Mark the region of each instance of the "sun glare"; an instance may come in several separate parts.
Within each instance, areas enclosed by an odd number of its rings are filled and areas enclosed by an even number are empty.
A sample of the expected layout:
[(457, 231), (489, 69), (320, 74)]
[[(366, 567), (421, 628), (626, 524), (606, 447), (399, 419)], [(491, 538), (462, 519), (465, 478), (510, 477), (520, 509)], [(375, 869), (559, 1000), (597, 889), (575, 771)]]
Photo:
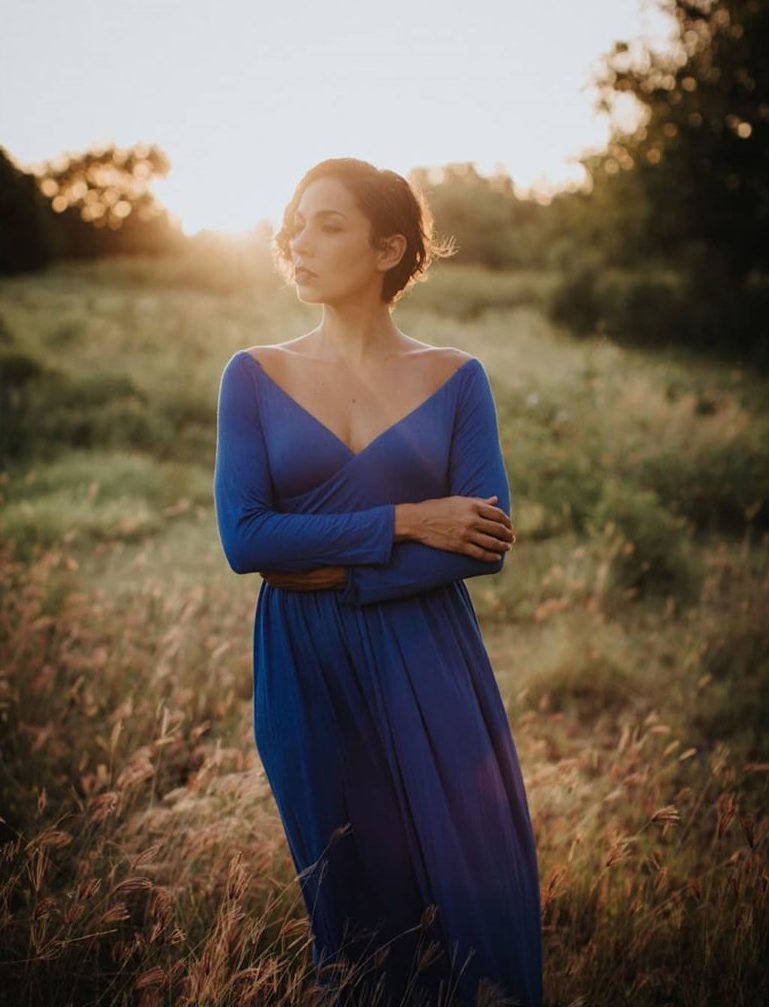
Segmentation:
[[(356, 156), (368, 159), (364, 153), (323, 154), (282, 170), (275, 168), (271, 176), (264, 171), (258, 178), (238, 177), (230, 166), (231, 177), (226, 184), (212, 174), (207, 176), (174, 168), (168, 177), (153, 182), (152, 190), (158, 199), (180, 222), (184, 235), (191, 236), (202, 230), (213, 230), (225, 234), (236, 235), (250, 232), (259, 221), (268, 220), (276, 230), (280, 225), (283, 209), (300, 177), (312, 164), (326, 156)], [(510, 167), (496, 160), (493, 164), (480, 161), (472, 162), (479, 174), (486, 176), (502, 172), (512, 178), (517, 197), (546, 202), (557, 192), (565, 188), (573, 189), (584, 183), (585, 171), (577, 162), (563, 161), (559, 169), (550, 174), (542, 171), (533, 159), (528, 174), (518, 173), (513, 176)], [(405, 176), (416, 166), (391, 159), (381, 167), (389, 167)], [(443, 165), (418, 166), (428, 168), (437, 180), (442, 173)]]

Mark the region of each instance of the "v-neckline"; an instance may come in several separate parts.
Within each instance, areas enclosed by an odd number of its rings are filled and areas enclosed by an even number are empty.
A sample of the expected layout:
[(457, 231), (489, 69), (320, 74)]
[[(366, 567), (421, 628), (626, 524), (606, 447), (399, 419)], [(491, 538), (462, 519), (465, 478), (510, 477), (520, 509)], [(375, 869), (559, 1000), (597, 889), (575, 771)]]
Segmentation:
[(246, 350), (241, 351), (255, 364), (271, 385), (291, 403), (346, 450), (352, 458), (358, 458), (366, 452), (383, 438), (407, 421), (433, 401), (437, 396), (449, 387), (457, 376), (477, 358), (471, 357), (463, 363), (432, 393), (420, 403), (374, 437), (362, 448), (358, 451), (354, 451), (343, 439), (305, 407), (272, 378), (259, 360)]

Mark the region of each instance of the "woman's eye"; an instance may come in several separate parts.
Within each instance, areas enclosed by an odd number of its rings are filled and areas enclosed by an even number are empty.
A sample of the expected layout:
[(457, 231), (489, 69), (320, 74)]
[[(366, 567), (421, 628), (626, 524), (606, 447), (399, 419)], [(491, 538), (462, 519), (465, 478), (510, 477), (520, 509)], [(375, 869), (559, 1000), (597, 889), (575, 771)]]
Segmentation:
[[(289, 237), (293, 238), (302, 230), (301, 226), (297, 225), (287, 227), (287, 233)], [(321, 228), (321, 230), (327, 233), (335, 233), (341, 230), (339, 227), (331, 225), (326, 225)]]

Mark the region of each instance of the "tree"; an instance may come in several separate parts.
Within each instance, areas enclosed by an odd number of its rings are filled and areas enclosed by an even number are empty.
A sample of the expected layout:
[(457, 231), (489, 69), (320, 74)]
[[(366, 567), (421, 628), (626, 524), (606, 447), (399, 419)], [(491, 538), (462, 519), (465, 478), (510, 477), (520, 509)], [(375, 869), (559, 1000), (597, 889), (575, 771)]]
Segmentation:
[(484, 265), (494, 269), (543, 265), (545, 249), (542, 239), (545, 208), (532, 200), (521, 199), (516, 196), (512, 179), (501, 170), (488, 177), (481, 176), (471, 162), (450, 163), (439, 169), (414, 168), (410, 174), (413, 181), (426, 193), (439, 233), (454, 236), (458, 246), (458, 253), (454, 261)]
[(39, 192), (34, 176), (24, 172), (15, 165), (5, 150), (0, 146), (0, 275), (17, 273), (40, 268), (49, 264), (55, 256), (47, 217), (47, 202)]
[(616, 43), (597, 81), (599, 110), (614, 112), (617, 96), (631, 94), (640, 105), (643, 120), (630, 132), (615, 127), (605, 153), (582, 160), (597, 187), (605, 186), (624, 170), (632, 170), (633, 182), (646, 205), (643, 239), (650, 249), (683, 265), (717, 261), (723, 267), (725, 279), (739, 283), (753, 270), (766, 271), (769, 266), (769, 7), (765, 0), (660, 0), (660, 7), (675, 20), (677, 44), (672, 52), (661, 53), (645, 50), (635, 59), (627, 42)]
[(142, 252), (154, 254), (179, 250), (186, 241), (178, 223), (155, 198), (150, 189), (152, 178), (167, 174), (170, 166), (166, 155), (156, 146), (140, 144), (126, 150), (114, 147), (95, 148), (80, 154), (64, 155), (42, 164), (31, 173), (22, 170), (0, 146), (0, 275), (39, 269), (58, 258), (85, 257)]

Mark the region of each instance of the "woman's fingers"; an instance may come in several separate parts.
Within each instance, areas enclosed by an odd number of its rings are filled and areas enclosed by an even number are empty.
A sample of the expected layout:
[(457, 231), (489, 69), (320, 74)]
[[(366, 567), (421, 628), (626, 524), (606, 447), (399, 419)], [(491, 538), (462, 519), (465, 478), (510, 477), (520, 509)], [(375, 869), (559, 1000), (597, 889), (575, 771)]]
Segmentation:
[(512, 530), (512, 527), (499, 521), (482, 518), (477, 522), (475, 530), (484, 535), (490, 536), (506, 542), (511, 542), (515, 540), (515, 536)]
[(492, 562), (497, 562), (508, 550), (505, 548), (500, 549), (498, 548), (491, 550), (484, 548), (474, 543), (470, 543), (465, 551), (470, 555), (481, 560)]
[(507, 514), (500, 508), (481, 502), (478, 507), (478, 512), (480, 516), (493, 520), (511, 527), (511, 521)]
[(500, 554), (507, 552), (512, 546), (512, 542), (497, 537), (493, 535), (486, 535), (481, 532), (479, 532), (473, 536), (473, 544), (488, 553), (493, 553), (494, 558), (498, 558)]

